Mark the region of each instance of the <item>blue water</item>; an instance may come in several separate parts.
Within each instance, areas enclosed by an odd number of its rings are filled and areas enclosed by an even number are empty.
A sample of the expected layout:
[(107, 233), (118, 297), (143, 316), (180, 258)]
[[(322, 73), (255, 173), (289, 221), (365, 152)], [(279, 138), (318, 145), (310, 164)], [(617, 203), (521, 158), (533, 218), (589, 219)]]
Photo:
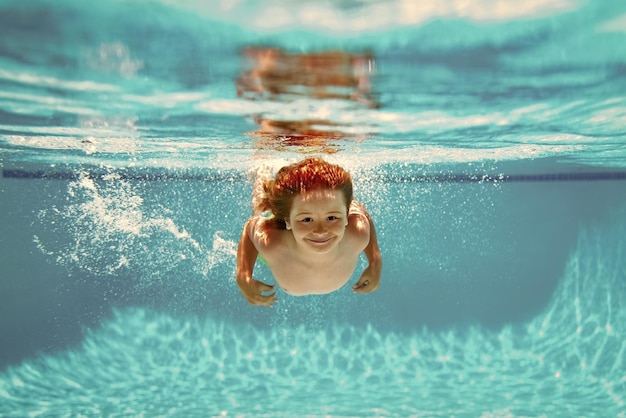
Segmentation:
[[(324, 2), (83, 1), (0, 1), (0, 416), (208, 417), (222, 416), (626, 417), (626, 307), (626, 30), (626, 4), (620, 1), (535, 1), (518, 4), (481, 0), (418, 4), (408, 0)], [(349, 168), (355, 181), (355, 196), (367, 205), (377, 226), (384, 263), (380, 290), (368, 295), (353, 295), (349, 286), (329, 295), (296, 298), (280, 292), (272, 310), (247, 305), (234, 282), (236, 242), (250, 212), (251, 176), (260, 167), (272, 170), (312, 154)], [(255, 277), (272, 283), (271, 273), (259, 263)], [(282, 63), (276, 72), (262, 73), (268, 63)], [(366, 265), (361, 260), (351, 284)], [(332, 84), (349, 78), (351, 85)]]

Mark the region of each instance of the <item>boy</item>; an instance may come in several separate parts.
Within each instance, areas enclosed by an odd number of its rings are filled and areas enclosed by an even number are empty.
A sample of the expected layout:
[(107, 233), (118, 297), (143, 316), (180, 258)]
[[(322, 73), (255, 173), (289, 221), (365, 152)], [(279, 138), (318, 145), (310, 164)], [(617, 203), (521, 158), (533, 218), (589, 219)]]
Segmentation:
[(352, 180), (349, 174), (341, 167), (316, 158), (309, 158), (295, 164), (281, 168), (273, 180), (258, 180), (253, 195), (254, 216), (246, 222), (238, 247), (236, 280), (241, 292), (251, 305), (270, 306), (277, 300), (274, 292), (264, 296), (263, 292), (272, 291), (274, 287), (253, 279), (252, 274), (257, 256), (268, 265), (278, 285), (287, 293), (295, 296), (330, 293), (342, 287), (350, 278), (356, 267), (359, 255), (363, 251), (370, 263), (352, 289), (357, 293), (370, 293), (379, 287), (382, 263), (375, 230), (370, 216), (362, 204), (353, 200)]

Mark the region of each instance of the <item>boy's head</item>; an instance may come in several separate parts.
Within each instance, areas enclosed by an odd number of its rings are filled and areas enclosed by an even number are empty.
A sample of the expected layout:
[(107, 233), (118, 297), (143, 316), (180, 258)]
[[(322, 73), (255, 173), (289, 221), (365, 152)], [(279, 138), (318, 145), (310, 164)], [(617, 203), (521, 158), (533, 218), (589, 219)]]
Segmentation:
[(321, 189), (340, 191), (346, 202), (346, 214), (353, 198), (353, 186), (350, 174), (340, 166), (332, 164), (318, 158), (309, 158), (300, 162), (281, 168), (274, 179), (266, 184), (265, 190), (267, 194), (269, 206), (276, 219), (282, 223), (288, 219), (294, 198), (298, 195)]

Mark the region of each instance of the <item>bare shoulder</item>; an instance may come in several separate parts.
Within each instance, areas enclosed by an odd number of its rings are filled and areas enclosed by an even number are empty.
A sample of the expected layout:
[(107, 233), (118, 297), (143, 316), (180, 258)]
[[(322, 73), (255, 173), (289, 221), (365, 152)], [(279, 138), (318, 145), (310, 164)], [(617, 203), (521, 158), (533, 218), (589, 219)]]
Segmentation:
[(259, 252), (263, 254), (270, 252), (282, 246), (285, 238), (285, 231), (276, 227), (272, 219), (257, 215), (249, 219), (247, 223), (246, 228), (249, 237)]
[(369, 243), (370, 235), (370, 222), (368, 213), (363, 204), (357, 201), (353, 201), (349, 209), (348, 220), (347, 233), (349, 233), (351, 239), (354, 240), (356, 245), (364, 248)]

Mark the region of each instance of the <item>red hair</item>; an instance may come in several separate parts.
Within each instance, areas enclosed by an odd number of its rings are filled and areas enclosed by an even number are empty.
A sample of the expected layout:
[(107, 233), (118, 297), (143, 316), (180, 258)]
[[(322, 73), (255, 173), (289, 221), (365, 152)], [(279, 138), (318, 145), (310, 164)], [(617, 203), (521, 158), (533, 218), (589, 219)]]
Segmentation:
[(320, 189), (340, 190), (345, 199), (347, 209), (349, 208), (353, 198), (353, 186), (350, 174), (340, 166), (329, 163), (319, 158), (308, 158), (300, 162), (280, 168), (274, 179), (265, 181), (263, 185), (264, 196), (261, 201), (257, 211), (271, 210), (279, 228), (285, 229), (285, 222), (289, 217), (293, 200), (297, 195)]

